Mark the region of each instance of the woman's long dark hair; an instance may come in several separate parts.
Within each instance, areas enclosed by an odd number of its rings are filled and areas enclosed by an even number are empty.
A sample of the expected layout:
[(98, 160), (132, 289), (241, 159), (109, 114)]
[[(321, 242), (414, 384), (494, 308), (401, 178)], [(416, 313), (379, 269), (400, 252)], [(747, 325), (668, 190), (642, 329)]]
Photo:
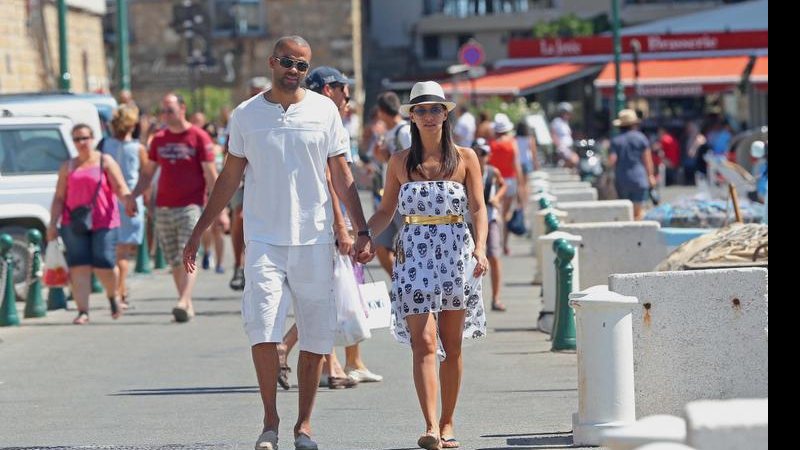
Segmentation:
[[(449, 113), (442, 126), (442, 136), (441, 141), (442, 159), (440, 168), (437, 175), (445, 179), (449, 179), (457, 169), (460, 157), (459, 153), (453, 141), (451, 116)], [(410, 123), (411, 131), (411, 145), (409, 154), (406, 163), (407, 177), (412, 181), (412, 174), (417, 173), (424, 178), (427, 178), (420, 168), (423, 161), (423, 148), (421, 136), (417, 126), (413, 121)]]

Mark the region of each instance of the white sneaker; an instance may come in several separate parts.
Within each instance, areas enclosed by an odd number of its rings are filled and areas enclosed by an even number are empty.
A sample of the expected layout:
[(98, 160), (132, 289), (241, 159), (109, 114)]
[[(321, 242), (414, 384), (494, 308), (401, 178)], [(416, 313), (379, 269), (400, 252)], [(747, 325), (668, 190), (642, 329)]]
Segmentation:
[(262, 433), (259, 437), (255, 445), (255, 450), (278, 450), (278, 437), (276, 431), (269, 430)]
[(311, 439), (310, 437), (305, 434), (299, 434), (295, 441), (295, 450), (318, 450), (318, 446), (316, 442)]
[(373, 373), (367, 369), (355, 369), (347, 371), (347, 376), (352, 379), (359, 382), (381, 382), (383, 379), (383, 377), (379, 375)]

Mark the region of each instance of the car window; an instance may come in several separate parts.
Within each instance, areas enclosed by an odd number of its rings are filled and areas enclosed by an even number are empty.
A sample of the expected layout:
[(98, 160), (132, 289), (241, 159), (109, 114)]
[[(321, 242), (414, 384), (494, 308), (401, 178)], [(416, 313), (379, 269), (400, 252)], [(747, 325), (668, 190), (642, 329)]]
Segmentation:
[(12, 130), (0, 130), (0, 175), (15, 175), (49, 173), (57, 172), (61, 164), (69, 158), (69, 153), (59, 129), (53, 128), (28, 128)]

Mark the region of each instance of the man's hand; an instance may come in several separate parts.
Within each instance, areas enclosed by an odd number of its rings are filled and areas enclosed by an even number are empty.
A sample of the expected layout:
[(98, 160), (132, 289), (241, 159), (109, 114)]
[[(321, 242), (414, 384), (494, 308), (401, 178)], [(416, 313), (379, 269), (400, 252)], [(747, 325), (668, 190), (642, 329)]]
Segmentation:
[(126, 212), (129, 217), (133, 217), (137, 214), (138, 210), (138, 206), (135, 199), (132, 195), (127, 195), (123, 200), (125, 206)]
[(354, 251), (356, 259), (360, 263), (365, 264), (372, 260), (374, 256), (375, 252), (372, 243), (371, 238), (364, 236), (358, 236), (355, 243), (355, 247)]
[(351, 255), (353, 251), (354, 247), (354, 241), (346, 228), (338, 228), (335, 234), (337, 245), (338, 250), (341, 255)]
[(187, 273), (194, 273), (196, 269), (196, 261), (195, 261), (199, 246), (200, 242), (200, 235), (196, 235), (196, 233), (192, 233), (191, 237), (187, 242), (183, 251), (183, 261), (184, 267)]

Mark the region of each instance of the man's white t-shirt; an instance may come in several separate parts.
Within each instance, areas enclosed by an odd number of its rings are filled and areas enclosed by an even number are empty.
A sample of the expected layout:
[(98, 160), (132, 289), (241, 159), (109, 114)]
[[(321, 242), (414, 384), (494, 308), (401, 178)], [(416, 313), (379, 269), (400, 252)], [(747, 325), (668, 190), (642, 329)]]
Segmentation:
[(349, 136), (345, 133), (339, 113), (333, 102), (325, 96), (306, 90), (305, 96), (299, 103), (293, 104), (285, 111), (281, 105), (268, 102), (261, 94), (242, 103), (234, 111), (229, 122), (229, 152), (235, 156), (247, 159), (243, 207), (245, 241), (256, 241), (273, 245), (307, 245), (333, 243), (332, 227), (333, 214), (325, 173), (328, 158), (349, 152)]
[(402, 121), (384, 134), (384, 140), (390, 155), (392, 155), (397, 152), (411, 147), (411, 127), (409, 123), (405, 121)]
[(454, 128), (454, 132), (457, 145), (469, 148), (472, 146), (474, 140), (477, 127), (475, 117), (469, 112), (464, 112), (458, 119)]
[(557, 151), (570, 153), (572, 150), (573, 142), (572, 131), (568, 122), (561, 117), (556, 117), (551, 122), (551, 128), (557, 139), (558, 145)]

